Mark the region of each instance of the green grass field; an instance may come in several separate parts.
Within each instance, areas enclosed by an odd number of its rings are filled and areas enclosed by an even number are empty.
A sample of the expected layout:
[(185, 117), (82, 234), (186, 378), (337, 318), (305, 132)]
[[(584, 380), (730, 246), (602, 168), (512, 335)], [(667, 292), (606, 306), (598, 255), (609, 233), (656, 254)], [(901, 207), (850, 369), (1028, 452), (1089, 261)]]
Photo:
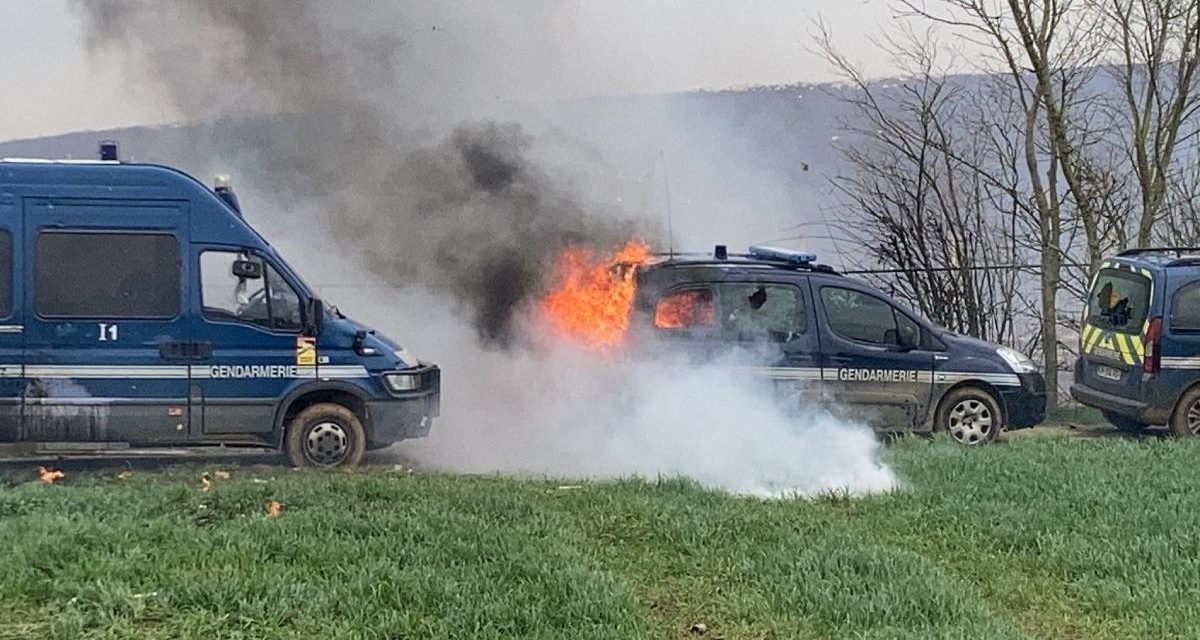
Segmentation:
[[(886, 451), (906, 485), (899, 492), (856, 500), (833, 494), (816, 500), (770, 501), (729, 497), (674, 480), (582, 484), (410, 474), (381, 469), (358, 473), (298, 472), (280, 468), (181, 467), (118, 478), (119, 467), (74, 472), (53, 487), (31, 482), (32, 472), (11, 469), (0, 476), (0, 638), (685, 638), (694, 622), (708, 625), (708, 638), (1200, 638), (1200, 495), (1194, 479), (1200, 442), (1015, 436), (1005, 444), (967, 451), (945, 441), (903, 440)], [(220, 468), (232, 473), (202, 493), (198, 474)], [(281, 517), (268, 520), (265, 507), (272, 500), (285, 504)]]

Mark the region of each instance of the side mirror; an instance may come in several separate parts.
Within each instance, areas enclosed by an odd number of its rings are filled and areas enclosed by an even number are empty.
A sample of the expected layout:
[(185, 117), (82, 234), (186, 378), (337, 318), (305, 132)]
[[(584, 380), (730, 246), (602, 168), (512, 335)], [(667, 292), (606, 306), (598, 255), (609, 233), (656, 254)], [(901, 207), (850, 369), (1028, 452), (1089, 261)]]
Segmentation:
[(323, 301), (319, 298), (311, 298), (302, 308), (304, 317), (302, 319), (305, 334), (310, 337), (317, 337), (322, 333), (324, 318), (324, 306)]
[(890, 330), (885, 333), (885, 338), (892, 344), (894, 349), (903, 352), (914, 350), (919, 346), (920, 336), (919, 331), (916, 336), (906, 332), (894, 330)]
[(231, 271), (234, 276), (240, 279), (256, 280), (263, 278), (263, 268), (261, 262), (249, 260), (236, 260), (232, 265)]

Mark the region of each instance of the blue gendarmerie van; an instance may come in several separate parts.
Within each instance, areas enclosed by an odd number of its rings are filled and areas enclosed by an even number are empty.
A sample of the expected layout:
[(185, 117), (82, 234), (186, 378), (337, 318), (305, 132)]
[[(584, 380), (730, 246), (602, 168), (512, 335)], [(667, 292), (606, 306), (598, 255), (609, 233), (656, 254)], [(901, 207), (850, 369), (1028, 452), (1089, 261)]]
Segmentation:
[(747, 374), (771, 378), (779, 391), (789, 396), (798, 391), (800, 402), (828, 402), (884, 432), (945, 431), (961, 444), (976, 445), (994, 441), (1002, 430), (1035, 426), (1044, 419), (1046, 407), (1045, 381), (1029, 358), (1009, 348), (949, 332), (928, 322), (865, 282), (841, 275), (808, 253), (768, 247), (751, 247), (748, 254), (734, 255), (719, 245), (713, 254), (672, 255), (639, 269), (633, 324), (645, 347), (682, 350), (705, 360), (734, 352), (753, 363)]
[(269, 243), (244, 220), (236, 198), (226, 182), (211, 190), (187, 175), (167, 167), (117, 162), (115, 147), (106, 146), (99, 162), (0, 160), (0, 438), (11, 450), (34, 455), (57, 452), (117, 452), (153, 447), (243, 446), (280, 448), (298, 466), (334, 466), (359, 464), (366, 450), (427, 434), (439, 411), (440, 373), (436, 366), (417, 361), (397, 344), (325, 305)]
[(1152, 425), (1168, 425), (1173, 434), (1184, 437), (1200, 436), (1200, 248), (1152, 248), (1127, 251), (1103, 261), (1091, 284), (1082, 326), (1072, 396), (1082, 403), (1100, 409), (1111, 424), (1120, 430), (1135, 432)]

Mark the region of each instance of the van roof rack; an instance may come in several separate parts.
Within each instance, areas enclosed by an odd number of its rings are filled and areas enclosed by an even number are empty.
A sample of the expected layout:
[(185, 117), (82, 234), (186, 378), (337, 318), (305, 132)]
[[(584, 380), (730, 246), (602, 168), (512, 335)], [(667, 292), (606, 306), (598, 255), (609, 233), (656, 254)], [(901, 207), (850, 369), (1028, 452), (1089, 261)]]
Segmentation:
[(680, 252), (676, 251), (652, 254), (656, 257), (665, 259), (665, 263), (676, 262), (695, 265), (731, 266), (749, 266), (758, 265), (784, 269), (810, 271), (818, 273), (838, 274), (831, 266), (815, 262), (815, 255), (798, 252), (794, 252), (800, 259), (780, 253), (778, 257), (770, 253), (764, 253), (763, 249), (770, 251), (788, 251), (754, 247), (750, 253), (737, 253), (729, 252), (724, 245), (718, 245), (714, 252)]

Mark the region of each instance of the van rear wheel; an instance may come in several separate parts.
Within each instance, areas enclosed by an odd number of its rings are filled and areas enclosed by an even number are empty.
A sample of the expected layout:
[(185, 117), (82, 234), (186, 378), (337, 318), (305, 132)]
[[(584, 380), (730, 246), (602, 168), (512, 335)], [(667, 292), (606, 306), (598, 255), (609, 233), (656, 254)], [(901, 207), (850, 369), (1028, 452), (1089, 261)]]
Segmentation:
[(1177, 437), (1188, 438), (1200, 436), (1200, 387), (1194, 387), (1184, 393), (1178, 402), (1170, 420), (1169, 426), (1171, 433)]
[(961, 444), (972, 446), (990, 443), (997, 438), (1003, 426), (1003, 419), (1001, 411), (995, 399), (984, 390), (974, 387), (963, 387), (948, 393), (941, 401), (936, 416), (935, 430), (949, 432), (952, 438)]
[(298, 467), (324, 467), (357, 466), (362, 462), (366, 448), (366, 436), (361, 421), (352, 411), (341, 405), (330, 403), (319, 403), (304, 409), (291, 422), (287, 430), (286, 447), (291, 464)]

